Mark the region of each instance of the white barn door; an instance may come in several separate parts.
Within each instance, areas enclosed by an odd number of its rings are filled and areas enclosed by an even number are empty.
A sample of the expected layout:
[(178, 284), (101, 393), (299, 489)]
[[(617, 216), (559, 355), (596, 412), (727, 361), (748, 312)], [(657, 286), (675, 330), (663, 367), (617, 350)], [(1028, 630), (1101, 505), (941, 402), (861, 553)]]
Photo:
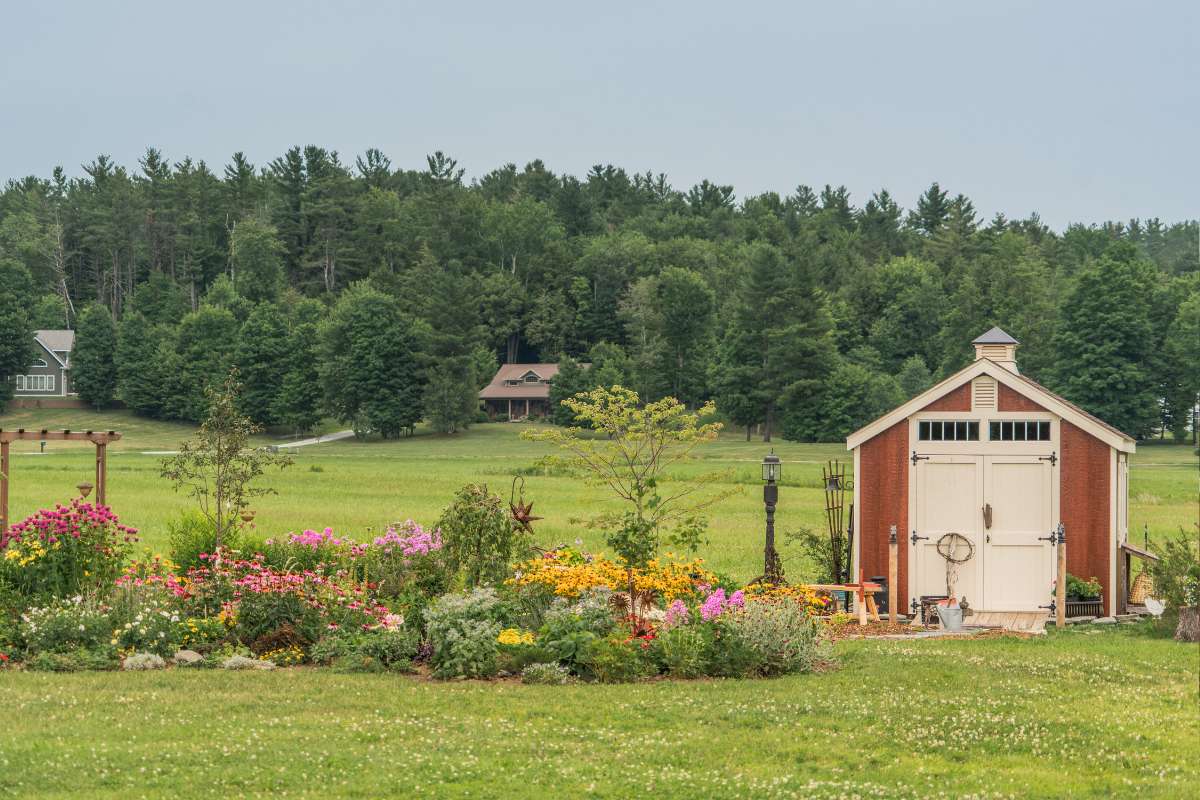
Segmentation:
[(938, 539), (947, 533), (959, 533), (974, 544), (974, 558), (958, 566), (954, 589), (957, 597), (966, 599), (977, 609), (982, 598), (982, 559), (983, 531), (981, 510), (984, 487), (984, 458), (976, 456), (934, 455), (918, 461), (915, 467), (915, 533), (919, 538), (914, 544), (910, 538), (910, 564), (914, 566), (912, 583), (914, 600), (924, 595), (945, 595), (947, 591), (947, 564), (937, 551)]
[(984, 502), (991, 507), (991, 524), (984, 532), (984, 593), (982, 609), (996, 611), (1034, 611), (1049, 602), (1054, 574), (1054, 548), (1046, 539), (1053, 526), (1053, 469), (1050, 463), (1035, 456), (990, 456), (985, 459), (985, 479)]

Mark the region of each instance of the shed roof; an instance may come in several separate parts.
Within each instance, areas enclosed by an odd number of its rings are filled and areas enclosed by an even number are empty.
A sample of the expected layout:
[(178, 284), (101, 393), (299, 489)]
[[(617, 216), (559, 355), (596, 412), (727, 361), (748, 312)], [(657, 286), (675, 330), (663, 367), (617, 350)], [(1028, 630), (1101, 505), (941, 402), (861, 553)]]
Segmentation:
[(1020, 342), (999, 327), (994, 326), (990, 329), (972, 341), (972, 344), (1020, 344)]

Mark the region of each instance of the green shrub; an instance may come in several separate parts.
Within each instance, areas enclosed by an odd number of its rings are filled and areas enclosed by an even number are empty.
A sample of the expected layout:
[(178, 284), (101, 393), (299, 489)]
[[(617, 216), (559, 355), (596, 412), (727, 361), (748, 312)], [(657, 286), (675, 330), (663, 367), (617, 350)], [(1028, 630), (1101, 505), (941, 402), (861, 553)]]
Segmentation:
[(26, 668), (33, 671), (54, 672), (100, 671), (115, 670), (121, 665), (114, 649), (102, 647), (95, 648), (80, 648), (63, 652), (38, 652), (29, 657), (25, 662)]
[(115, 645), (122, 650), (132, 649), (169, 657), (180, 647), (183, 637), (183, 631), (180, 626), (181, 618), (167, 594), (154, 586), (129, 586), (115, 590), (113, 597), (113, 603), (108, 613), (108, 619)]
[(1095, 599), (1101, 597), (1102, 591), (1102, 586), (1098, 579), (1094, 577), (1084, 580), (1068, 573), (1066, 577), (1066, 594), (1069, 597), (1085, 600)]
[(500, 497), (489, 492), (486, 485), (468, 484), (460, 489), (438, 523), (451, 569), (461, 573), (468, 587), (499, 584), (508, 574), (509, 566), (521, 552), (528, 547), (528, 535), (513, 523), (509, 511)]
[(652, 652), (664, 672), (672, 677), (681, 678), (696, 678), (708, 673), (709, 665), (709, 653), (712, 647), (712, 637), (710, 625), (679, 625), (660, 632), (654, 641)]
[(403, 629), (393, 630), (379, 629), (367, 631), (350, 631), (338, 630), (324, 637), (313, 646), (309, 657), (314, 663), (333, 666), (340, 671), (353, 672), (382, 672), (386, 671), (405, 672), (411, 671), (413, 658), (417, 655), (420, 640), (413, 632)]
[(573, 682), (574, 678), (567, 668), (557, 663), (531, 663), (521, 671), (522, 682), (526, 684), (549, 685), (565, 685)]
[[(179, 574), (185, 574), (188, 569), (206, 566), (206, 563), (198, 557), (202, 554), (210, 554), (216, 551), (216, 534), (214, 524), (197, 510), (187, 510), (179, 513), (176, 518), (167, 521), (167, 526), (171, 560), (177, 565)], [(230, 528), (223, 533), (222, 545), (232, 551), (240, 548), (240, 532), (235, 528)]]
[(721, 625), (726, 628), (731, 645), (743, 647), (757, 659), (753, 671), (764, 676), (770, 676), (811, 671), (827, 654), (820, 638), (818, 625), (801, 604), (789, 601), (775, 602), (760, 601), (747, 604), (743, 607), (721, 617)]
[(1176, 611), (1182, 607), (1200, 604), (1200, 556), (1195, 535), (1190, 536), (1181, 529), (1177, 536), (1167, 538), (1162, 544), (1159, 561), (1153, 562), (1148, 566), (1154, 587), (1153, 596), (1163, 601), (1169, 609)]
[(95, 601), (77, 596), (54, 601), (46, 606), (30, 608), (21, 616), (20, 636), (29, 653), (68, 653), (76, 650), (109, 646), (112, 633), (107, 610)]
[(439, 678), (472, 677), (492, 677), (498, 670), (498, 644), (496, 640), (505, 612), (493, 589), (476, 588), (469, 593), (444, 595), (436, 600), (425, 610), (426, 628), (432, 652), (430, 657), (433, 676)]
[(570, 604), (560, 598), (556, 599), (544, 616), (544, 621), (539, 633), (539, 642), (550, 655), (564, 665), (576, 672), (583, 672), (582, 659), (593, 642), (611, 633), (616, 625), (605, 595), (593, 593), (582, 598), (578, 603)]
[(602, 638), (594, 638), (586, 647), (579, 660), (580, 666), (589, 676), (602, 683), (619, 683), (632, 682), (650, 676), (654, 671), (654, 666), (640, 640), (636, 639), (631, 640), (618, 633)]

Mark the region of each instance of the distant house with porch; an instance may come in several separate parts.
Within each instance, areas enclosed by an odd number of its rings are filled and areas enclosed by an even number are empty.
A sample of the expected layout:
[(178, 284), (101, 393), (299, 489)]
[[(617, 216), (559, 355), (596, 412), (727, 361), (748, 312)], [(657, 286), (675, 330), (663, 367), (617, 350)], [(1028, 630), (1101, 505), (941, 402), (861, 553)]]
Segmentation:
[(533, 417), (545, 417), (549, 412), (549, 398), (550, 386), (559, 369), (557, 364), (536, 363), (532, 364), (503, 364), (490, 383), (478, 393), (489, 419), (505, 418), (515, 420)]
[(36, 401), (46, 398), (75, 398), (70, 376), (70, 357), (74, 346), (75, 334), (74, 330), (38, 330), (34, 332), (35, 354), (32, 362), (24, 373), (14, 376), (14, 399), (19, 406), (24, 399)]

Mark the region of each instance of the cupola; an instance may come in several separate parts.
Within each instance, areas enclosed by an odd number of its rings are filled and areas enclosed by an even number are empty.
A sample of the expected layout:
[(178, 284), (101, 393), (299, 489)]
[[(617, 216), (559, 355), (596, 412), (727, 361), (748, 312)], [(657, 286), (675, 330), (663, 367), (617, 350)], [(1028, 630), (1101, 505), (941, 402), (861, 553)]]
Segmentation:
[(998, 327), (994, 327), (972, 341), (976, 360), (986, 358), (1009, 370), (1014, 373), (1018, 373), (1016, 361), (1016, 350), (1020, 343), (1010, 335)]

